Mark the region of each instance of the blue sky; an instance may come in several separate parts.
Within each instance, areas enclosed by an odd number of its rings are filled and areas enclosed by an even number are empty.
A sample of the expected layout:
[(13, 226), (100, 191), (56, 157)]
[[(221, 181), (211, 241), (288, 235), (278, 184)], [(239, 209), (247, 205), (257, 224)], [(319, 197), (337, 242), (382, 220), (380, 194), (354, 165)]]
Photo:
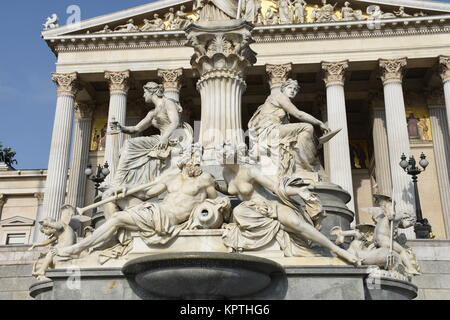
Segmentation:
[(0, 140), (5, 146), (9, 146), (17, 150), (18, 169), (40, 169), (47, 168), (56, 101), (55, 87), (50, 78), (50, 74), (55, 71), (55, 57), (46, 44), (40, 37), (40, 32), (47, 16), (56, 12), (60, 18), (60, 24), (64, 24), (69, 15), (65, 12), (70, 5), (78, 5), (81, 9), (81, 20), (152, 2), (151, 0), (28, 0), (25, 1), (2, 1), (0, 8), (0, 20), (6, 28), (1, 30), (0, 71)]
[(71, 5), (78, 5), (81, 9), (82, 20), (89, 18), (152, 2), (152, 0), (27, 0), (25, 1), (1, 1), (0, 8), (0, 21), (2, 22), (0, 60), (0, 140), (4, 146), (9, 146), (16, 150), (17, 154), (16, 158), (19, 163), (15, 168), (22, 169), (36, 169), (47, 168), (56, 101), (55, 87), (51, 79), (51, 72), (55, 71), (56, 58), (40, 36), (42, 25), (51, 13), (57, 13), (60, 18), (60, 24), (64, 24), (67, 18), (66, 9)]

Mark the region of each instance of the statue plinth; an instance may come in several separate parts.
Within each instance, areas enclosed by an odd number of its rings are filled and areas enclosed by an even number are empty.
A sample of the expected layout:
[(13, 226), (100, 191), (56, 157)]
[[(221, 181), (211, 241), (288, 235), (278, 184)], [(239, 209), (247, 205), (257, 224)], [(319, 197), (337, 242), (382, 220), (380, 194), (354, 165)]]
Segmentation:
[(251, 37), (252, 25), (243, 20), (232, 20), (228, 21), (206, 22), (190, 25), (186, 30), (188, 40), (187, 45), (194, 48), (195, 52), (191, 60), (191, 66), (200, 74), (200, 79), (197, 84), (197, 88), (201, 95), (202, 105), (200, 136), (199, 141), (205, 149), (204, 160), (216, 160), (214, 150), (221, 149), (225, 142), (230, 142), (235, 145), (244, 144), (244, 133), (242, 127), (241, 107), (243, 94), (246, 89), (246, 85), (244, 77), (246, 68), (256, 63), (256, 53), (248, 46), (255, 41)]

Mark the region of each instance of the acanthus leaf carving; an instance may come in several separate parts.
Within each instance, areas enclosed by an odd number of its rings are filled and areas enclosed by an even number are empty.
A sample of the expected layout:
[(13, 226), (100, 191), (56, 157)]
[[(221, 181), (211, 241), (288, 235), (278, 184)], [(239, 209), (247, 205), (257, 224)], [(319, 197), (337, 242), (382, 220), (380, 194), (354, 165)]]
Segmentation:
[(380, 59), (379, 62), (381, 77), (384, 85), (391, 82), (402, 82), (405, 68), (407, 65), (407, 58), (401, 58), (399, 59)]
[(57, 89), (58, 95), (66, 95), (75, 96), (77, 93), (80, 87), (78, 79), (78, 73), (74, 72), (75, 73), (62, 74), (64, 73), (52, 73), (52, 81), (57, 85)]
[(347, 69), (349, 66), (349, 62), (350, 61), (346, 60), (345, 61), (335, 62), (323, 62), (322, 65), (322, 70), (324, 70), (324, 79), (325, 83), (327, 86), (334, 85), (344, 85), (345, 81), (345, 73)]
[(105, 74), (105, 79), (109, 80), (109, 85), (110, 93), (113, 94), (127, 94), (129, 90), (129, 85), (130, 71), (128, 70), (126, 71), (120, 72), (116, 72), (106, 71)]

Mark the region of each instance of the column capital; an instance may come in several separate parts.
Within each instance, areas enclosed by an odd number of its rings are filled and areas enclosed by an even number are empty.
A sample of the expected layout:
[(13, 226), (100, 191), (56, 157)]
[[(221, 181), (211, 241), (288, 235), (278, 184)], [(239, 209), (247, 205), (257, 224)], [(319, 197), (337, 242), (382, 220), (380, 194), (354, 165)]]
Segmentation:
[(178, 92), (180, 91), (182, 86), (183, 68), (179, 68), (177, 69), (158, 69), (157, 71), (158, 77), (159, 77), (164, 81), (162, 81), (165, 91), (173, 91)]
[(52, 73), (52, 81), (56, 84), (57, 88), (57, 92), (58, 96), (63, 95), (75, 96), (79, 90), (80, 86), (79, 85), (78, 72), (73, 72), (75, 73), (62, 74), (64, 73)]
[(93, 102), (83, 102), (79, 101), (81, 102), (76, 102), (75, 106), (76, 114), (76, 119), (79, 120), (88, 120), (92, 119), (94, 109), (94, 105)]
[(444, 92), (442, 87), (433, 87), (435, 88), (431, 88), (425, 92), (427, 101), (428, 108), (445, 108), (445, 99)]
[(439, 70), (441, 78), (442, 79), (444, 83), (450, 80), (450, 56), (439, 56)]
[(269, 84), (271, 89), (277, 87), (281, 87), (283, 83), (287, 81), (292, 70), (292, 63), (288, 63), (286, 64), (281, 64), (277, 65), (271, 64), (266, 64), (266, 71), (269, 77)]
[(40, 193), (41, 192), (37, 193), (34, 193), (34, 198), (36, 198), (38, 202), (38, 205), (42, 205), (44, 200), (44, 193)]
[(344, 86), (345, 80), (345, 73), (349, 66), (349, 62), (350, 61), (346, 60), (345, 61), (335, 62), (322, 62), (322, 69), (324, 72), (324, 80), (327, 87), (333, 85), (337, 85)]
[(110, 94), (122, 94), (127, 95), (129, 90), (129, 86), (130, 72), (129, 70), (125, 70), (127, 71), (117, 72), (105, 71), (105, 77), (108, 81), (109, 85)]
[(407, 65), (407, 58), (391, 59), (379, 59), (380, 75), (384, 86), (389, 83), (399, 82), (402, 83), (405, 68)]

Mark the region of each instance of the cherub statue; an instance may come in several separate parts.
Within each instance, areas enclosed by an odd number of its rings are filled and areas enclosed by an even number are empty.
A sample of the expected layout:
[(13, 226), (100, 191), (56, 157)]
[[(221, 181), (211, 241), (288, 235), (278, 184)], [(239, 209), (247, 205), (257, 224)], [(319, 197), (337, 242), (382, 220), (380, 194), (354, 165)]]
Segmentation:
[(59, 222), (49, 218), (47, 218), (39, 222), (41, 226), (40, 231), (50, 238), (40, 243), (33, 244), (29, 251), (30, 251), (38, 247), (47, 247), (48, 250), (43, 251), (33, 267), (33, 271), (32, 275), (36, 277), (40, 281), (49, 280), (45, 276), (46, 271), (54, 265), (56, 255), (54, 253), (54, 249), (66, 247), (76, 243), (76, 234), (69, 224), (71, 220), (75, 215), (75, 210), (72, 206), (66, 205), (61, 208), (61, 218)]
[(133, 19), (129, 19), (125, 25), (121, 25), (117, 26), (114, 30), (114, 32), (138, 32), (139, 30), (139, 28), (134, 24), (134, 20)]
[(43, 24), (44, 30), (54, 29), (55, 28), (59, 27), (58, 21), (58, 17), (57, 14), (53, 13), (50, 17), (47, 18), (45, 23)]
[(406, 248), (398, 242), (398, 228), (409, 228), (415, 224), (415, 218), (411, 216), (408, 212), (402, 211), (395, 212), (390, 197), (383, 195), (374, 195), (380, 207), (372, 208), (373, 219), (377, 226), (369, 225), (359, 227), (355, 230), (343, 231), (340, 227), (336, 227), (331, 230), (331, 234), (337, 237), (336, 242), (339, 245), (343, 243), (345, 237), (349, 237), (353, 238), (348, 251), (361, 259), (363, 265), (375, 265), (386, 270), (391, 270), (412, 275), (420, 274), (420, 269), (415, 257), (410, 248)]

